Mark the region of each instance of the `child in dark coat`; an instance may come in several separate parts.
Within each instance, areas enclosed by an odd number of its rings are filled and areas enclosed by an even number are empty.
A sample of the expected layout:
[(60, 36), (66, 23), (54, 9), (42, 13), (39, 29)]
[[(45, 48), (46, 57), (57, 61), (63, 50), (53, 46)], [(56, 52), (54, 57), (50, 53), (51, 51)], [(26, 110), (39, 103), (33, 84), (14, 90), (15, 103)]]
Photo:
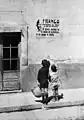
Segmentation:
[[(45, 99), (49, 98), (48, 97), (48, 86), (49, 82), (48, 84), (49, 76), (49, 72), (50, 62), (45, 59), (43, 61), (42, 59), (42, 64), (41, 62), (42, 66), (39, 70), (38, 72), (37, 79), (40, 85), (40, 89), (41, 89), (43, 94), (44, 93), (46, 92), (47, 94), (42, 96), (42, 100), (44, 103)], [(44, 105), (46, 103), (45, 101)]]

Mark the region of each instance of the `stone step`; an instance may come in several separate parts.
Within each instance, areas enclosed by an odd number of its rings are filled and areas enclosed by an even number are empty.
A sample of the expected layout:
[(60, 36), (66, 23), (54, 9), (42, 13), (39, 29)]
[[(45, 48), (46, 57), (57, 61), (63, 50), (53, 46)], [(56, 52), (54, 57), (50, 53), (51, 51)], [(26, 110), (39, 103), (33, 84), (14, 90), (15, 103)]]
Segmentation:
[(3, 82), (3, 90), (8, 90), (6, 91), (11, 90), (18, 90), (20, 86), (19, 87), (19, 83), (18, 79), (10, 80), (9, 79), (4, 81)]

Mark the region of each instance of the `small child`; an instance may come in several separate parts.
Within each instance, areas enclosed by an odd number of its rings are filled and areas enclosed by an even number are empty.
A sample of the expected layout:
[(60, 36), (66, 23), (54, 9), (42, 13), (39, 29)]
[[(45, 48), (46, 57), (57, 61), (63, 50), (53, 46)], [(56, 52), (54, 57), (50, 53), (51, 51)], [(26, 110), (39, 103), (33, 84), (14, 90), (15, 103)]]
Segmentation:
[(56, 102), (54, 101), (58, 100), (58, 89), (60, 85), (60, 81), (58, 73), (58, 70), (56, 66), (55, 65), (54, 63), (51, 67), (50, 77), (51, 87), (53, 91), (53, 101)]
[(37, 77), (38, 82), (40, 86), (40, 88), (44, 94), (46, 91), (47, 94), (42, 96), (42, 100), (44, 104), (46, 104), (46, 100), (48, 97), (48, 87), (49, 81), (48, 83), (49, 75), (49, 70), (50, 62), (48, 60), (44, 59), (44, 61), (43, 59), (41, 65), (42, 63), (42, 67), (39, 69)]

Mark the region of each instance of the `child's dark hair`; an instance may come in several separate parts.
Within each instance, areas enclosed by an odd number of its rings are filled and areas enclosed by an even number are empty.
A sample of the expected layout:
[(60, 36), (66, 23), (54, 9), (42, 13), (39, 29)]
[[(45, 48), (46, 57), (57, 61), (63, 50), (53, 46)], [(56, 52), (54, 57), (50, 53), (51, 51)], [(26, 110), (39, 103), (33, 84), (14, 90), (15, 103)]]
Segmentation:
[(45, 59), (43, 59), (41, 64), (45, 67), (47, 66), (47, 60)]
[(55, 64), (54, 63), (51, 67), (51, 69), (53, 72), (57, 72), (57, 68)]

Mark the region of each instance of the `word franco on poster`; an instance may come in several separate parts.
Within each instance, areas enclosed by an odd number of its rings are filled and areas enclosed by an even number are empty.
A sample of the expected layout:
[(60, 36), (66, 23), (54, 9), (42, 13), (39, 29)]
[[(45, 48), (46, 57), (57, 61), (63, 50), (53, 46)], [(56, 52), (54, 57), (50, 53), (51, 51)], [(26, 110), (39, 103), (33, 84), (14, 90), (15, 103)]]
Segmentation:
[(36, 37), (52, 37), (59, 33), (59, 26), (60, 22), (59, 24), (59, 19), (55, 18), (57, 19), (42, 19), (41, 21), (39, 18), (36, 22), (36, 29), (37, 27)]

